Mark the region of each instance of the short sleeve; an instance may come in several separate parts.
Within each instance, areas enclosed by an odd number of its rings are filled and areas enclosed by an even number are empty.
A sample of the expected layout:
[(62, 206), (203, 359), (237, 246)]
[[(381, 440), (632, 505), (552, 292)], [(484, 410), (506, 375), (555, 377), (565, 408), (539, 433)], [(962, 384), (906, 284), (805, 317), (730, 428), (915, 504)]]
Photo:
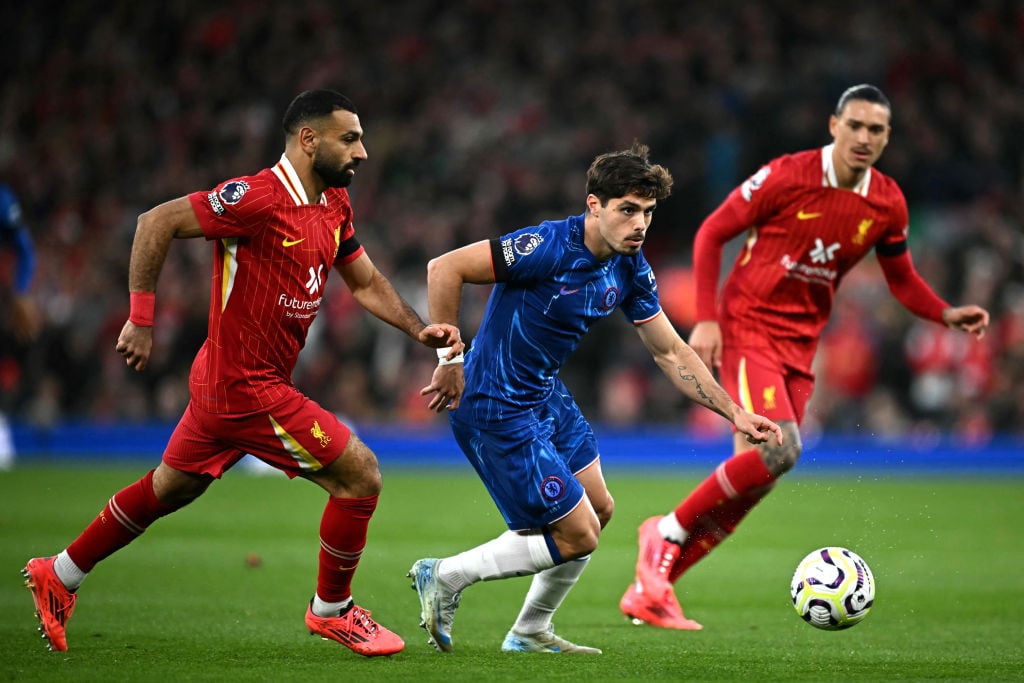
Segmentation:
[(199, 221), (204, 234), (209, 239), (217, 239), (225, 237), (238, 237), (251, 234), (262, 226), (273, 211), (273, 189), (267, 179), (257, 176), (249, 176), (227, 180), (208, 192), (202, 191), (189, 194), (188, 198)]

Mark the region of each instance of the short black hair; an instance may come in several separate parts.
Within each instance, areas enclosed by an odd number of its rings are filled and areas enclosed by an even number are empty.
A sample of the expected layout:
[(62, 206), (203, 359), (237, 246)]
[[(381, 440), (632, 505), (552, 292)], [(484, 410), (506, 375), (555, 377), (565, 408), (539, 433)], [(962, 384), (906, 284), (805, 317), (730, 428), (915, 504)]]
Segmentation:
[(878, 104), (887, 108), (891, 116), (892, 108), (889, 100), (885, 95), (878, 87), (870, 84), (859, 84), (850, 87), (842, 93), (838, 101), (834, 112), (835, 116), (840, 118), (849, 101), (860, 100)]
[(323, 118), (340, 109), (349, 111), (355, 114), (359, 114), (351, 100), (345, 96), (335, 91), (326, 89), (306, 90), (296, 96), (287, 108), (282, 120), (282, 126), (286, 135), (294, 134), (306, 123), (311, 120)]
[(649, 147), (635, 141), (629, 150), (605, 153), (595, 158), (587, 172), (586, 194), (593, 194), (605, 205), (609, 199), (623, 197), (629, 194), (636, 194), (642, 197), (663, 200), (671, 194), (673, 179), (668, 170), (661, 165), (653, 164), (648, 159)]

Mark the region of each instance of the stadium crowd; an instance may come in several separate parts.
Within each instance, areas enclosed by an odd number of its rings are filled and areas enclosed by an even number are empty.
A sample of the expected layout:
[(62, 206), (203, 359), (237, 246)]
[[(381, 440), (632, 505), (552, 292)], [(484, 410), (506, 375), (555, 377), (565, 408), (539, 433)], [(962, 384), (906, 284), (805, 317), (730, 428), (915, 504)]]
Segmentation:
[[(43, 317), (43, 335), (0, 369), (9, 415), (40, 426), (71, 417), (101, 421), (177, 419), (187, 399), (188, 364), (205, 337), (211, 249), (200, 240), (174, 243), (157, 291), (156, 346), (149, 369), (139, 376), (112, 350), (127, 313), (127, 264), (136, 218), (148, 206), (275, 163), (281, 145), (280, 116), (293, 95), (309, 87), (332, 87), (349, 95), (359, 108), (369, 156), (351, 189), (358, 235), (397, 288), (425, 314), (426, 262), (447, 249), (559, 215), (585, 198), (577, 170), (597, 154), (641, 140), (676, 177), (675, 193), (658, 208), (645, 253), (657, 272), (664, 306), (685, 338), (692, 323), (691, 243), (701, 219), (737, 184), (773, 156), (828, 143), (825, 118), (841, 90), (860, 81), (878, 84), (894, 103), (893, 135), (879, 168), (900, 182), (911, 210), (911, 250), (918, 270), (950, 303), (978, 303), (993, 312), (993, 327), (982, 342), (915, 319), (890, 296), (871, 258), (843, 283), (818, 359), (820, 381), (807, 418), (807, 428), (890, 434), (951, 430), (977, 441), (999, 432), (1024, 434), (1024, 7), (1013, 1), (892, 0), (841, 6), (782, 1), (680, 3), (664, 0), (549, 2), (530, 0), (388, 0), (368, 8), (322, 0), (228, 2), (102, 3), (86, 0), (72, 4), (9, 3), (2, 8), (4, 77), (0, 81), (0, 175), (19, 195), (38, 250), (38, 267), (31, 292)], [(419, 395), (437, 361), (398, 332), (364, 315), (335, 277), (295, 377), (301, 390), (358, 423), (438, 420)], [(671, 391), (624, 320), (615, 319), (590, 335), (562, 375), (595, 423), (685, 423), (686, 429), (723, 430)], [(467, 290), (462, 333), (471, 338), (487, 293)]]

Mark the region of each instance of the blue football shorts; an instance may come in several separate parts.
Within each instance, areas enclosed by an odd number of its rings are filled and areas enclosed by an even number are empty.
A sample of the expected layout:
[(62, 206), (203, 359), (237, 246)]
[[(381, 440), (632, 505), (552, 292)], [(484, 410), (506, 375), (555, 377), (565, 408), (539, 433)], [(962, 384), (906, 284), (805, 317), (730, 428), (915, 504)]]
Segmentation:
[(466, 419), (472, 412), (462, 406), (450, 414), (450, 422), (456, 440), (486, 487), (510, 529), (514, 531), (542, 528), (564, 517), (582, 501), (585, 491), (575, 475), (597, 460), (599, 455), (594, 433), (570, 394), (555, 391), (545, 404), (514, 416), (504, 415), (500, 423), (483, 423)]

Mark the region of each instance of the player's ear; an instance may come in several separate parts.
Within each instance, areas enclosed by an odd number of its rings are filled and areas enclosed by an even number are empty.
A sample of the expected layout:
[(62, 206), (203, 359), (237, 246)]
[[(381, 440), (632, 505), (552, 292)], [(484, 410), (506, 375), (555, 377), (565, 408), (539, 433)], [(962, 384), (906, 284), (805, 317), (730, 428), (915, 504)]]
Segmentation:
[(598, 217), (601, 206), (600, 198), (593, 194), (589, 194), (586, 200), (588, 212), (595, 217)]
[(319, 136), (318, 132), (311, 127), (307, 126), (303, 126), (299, 131), (297, 135), (299, 144), (303, 151), (310, 153), (316, 148)]

